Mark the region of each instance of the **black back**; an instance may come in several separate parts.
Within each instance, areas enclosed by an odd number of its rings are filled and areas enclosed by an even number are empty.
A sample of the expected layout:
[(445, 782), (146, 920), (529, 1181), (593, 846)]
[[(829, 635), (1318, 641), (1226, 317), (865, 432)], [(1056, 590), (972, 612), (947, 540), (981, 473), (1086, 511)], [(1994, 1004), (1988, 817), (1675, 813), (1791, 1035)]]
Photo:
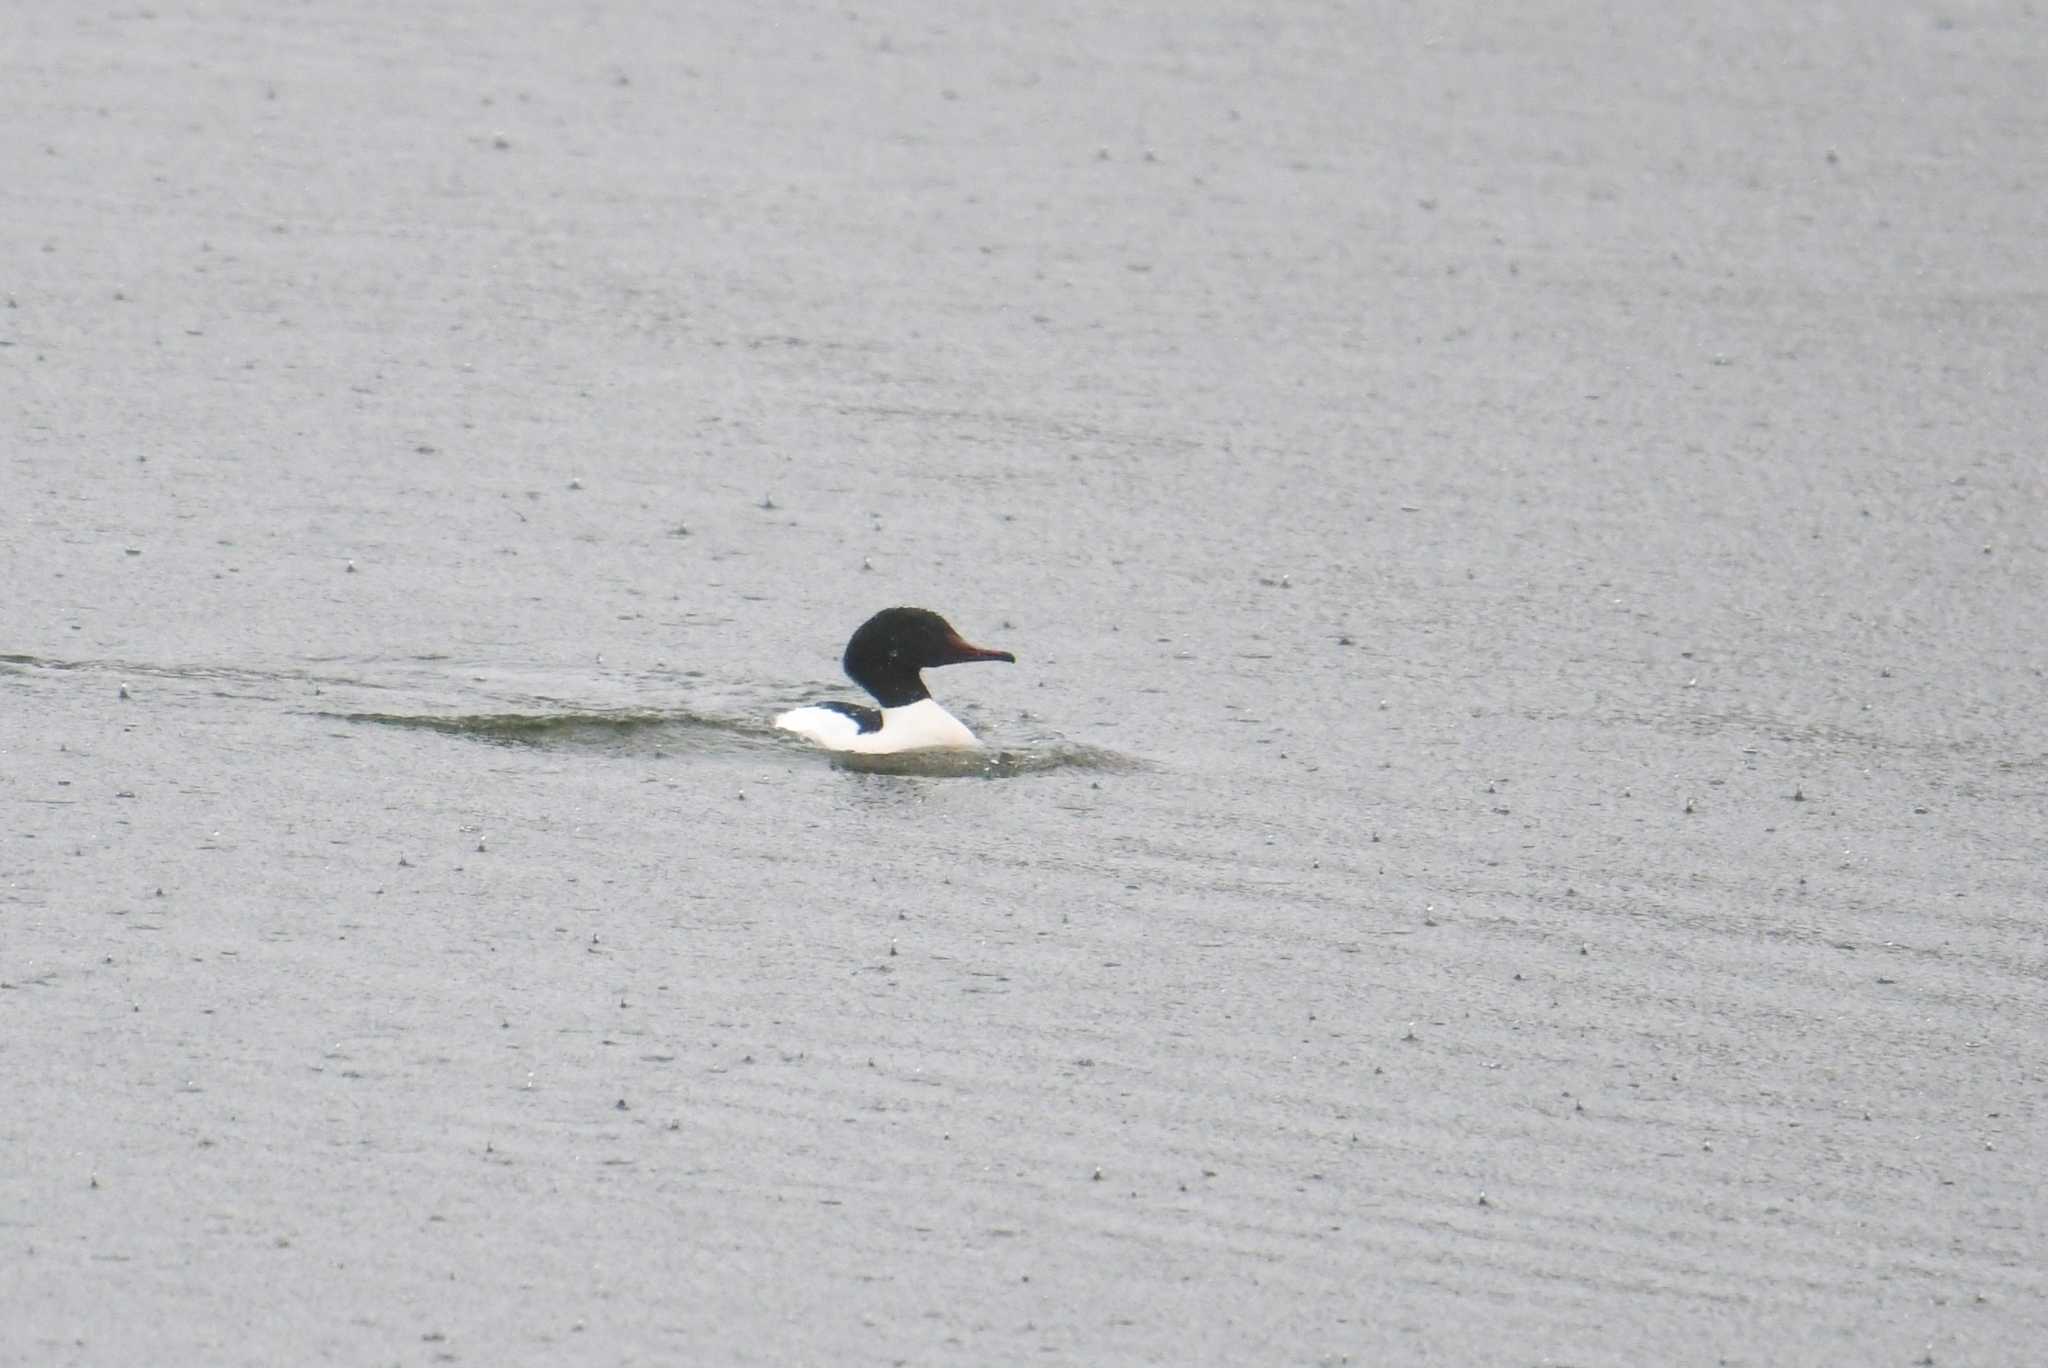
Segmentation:
[(882, 714), (876, 709), (857, 704), (834, 700), (821, 703), (816, 706), (843, 714), (855, 720), (861, 735), (879, 731), (883, 724)]

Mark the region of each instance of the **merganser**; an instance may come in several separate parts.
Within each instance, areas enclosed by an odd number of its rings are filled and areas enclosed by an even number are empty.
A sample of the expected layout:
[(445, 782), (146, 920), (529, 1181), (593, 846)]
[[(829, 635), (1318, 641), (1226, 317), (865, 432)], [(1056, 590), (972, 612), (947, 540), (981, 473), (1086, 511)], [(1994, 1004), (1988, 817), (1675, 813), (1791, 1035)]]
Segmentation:
[(975, 748), (981, 744), (967, 727), (933, 700), (921, 677), (921, 669), (975, 661), (1016, 661), (1011, 652), (972, 646), (939, 614), (920, 608), (895, 607), (877, 613), (858, 628), (848, 642), (841, 664), (847, 676), (875, 697), (881, 708), (836, 701), (796, 708), (774, 718), (775, 725), (831, 750), (867, 754), (886, 754), (933, 748)]

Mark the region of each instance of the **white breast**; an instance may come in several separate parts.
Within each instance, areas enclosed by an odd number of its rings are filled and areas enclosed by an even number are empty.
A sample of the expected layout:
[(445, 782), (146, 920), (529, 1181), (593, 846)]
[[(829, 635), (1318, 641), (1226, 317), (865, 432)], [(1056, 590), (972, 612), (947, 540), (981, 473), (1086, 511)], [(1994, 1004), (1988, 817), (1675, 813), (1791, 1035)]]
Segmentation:
[(863, 754), (885, 754), (933, 748), (975, 748), (981, 744), (971, 731), (934, 700), (928, 698), (909, 705), (882, 710), (882, 725), (879, 730), (862, 734), (855, 719), (835, 709), (812, 706), (789, 710), (775, 719), (775, 726), (799, 735), (826, 749)]

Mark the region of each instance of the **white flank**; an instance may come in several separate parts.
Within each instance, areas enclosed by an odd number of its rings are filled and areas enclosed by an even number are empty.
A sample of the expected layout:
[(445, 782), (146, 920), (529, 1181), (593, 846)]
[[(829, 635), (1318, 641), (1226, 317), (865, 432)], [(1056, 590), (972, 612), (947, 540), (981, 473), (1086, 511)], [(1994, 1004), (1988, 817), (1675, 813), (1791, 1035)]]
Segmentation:
[(825, 748), (838, 750), (849, 749), (852, 741), (859, 736), (859, 725), (856, 719), (839, 710), (817, 706), (805, 706), (784, 712), (774, 719), (774, 726), (801, 736)]
[(775, 726), (802, 736), (825, 749), (862, 754), (886, 754), (917, 750), (975, 748), (981, 744), (969, 729), (934, 700), (925, 699), (910, 705), (882, 710), (883, 724), (879, 730), (862, 734), (855, 719), (834, 709), (812, 706), (794, 709), (775, 717)]

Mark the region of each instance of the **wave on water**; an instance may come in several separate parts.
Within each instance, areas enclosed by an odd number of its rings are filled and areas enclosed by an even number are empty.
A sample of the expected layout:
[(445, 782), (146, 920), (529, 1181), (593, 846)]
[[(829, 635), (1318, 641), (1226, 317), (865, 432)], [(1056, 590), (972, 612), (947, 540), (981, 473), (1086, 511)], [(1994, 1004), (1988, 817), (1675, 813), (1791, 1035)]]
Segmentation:
[(909, 777), (1003, 779), (1063, 771), (1126, 772), (1144, 768), (1139, 761), (1109, 750), (1049, 740), (1031, 744), (974, 750), (909, 752), (891, 755), (859, 755), (821, 750), (762, 721), (710, 716), (684, 710), (633, 710), (446, 714), (363, 712), (321, 714), (345, 722), (428, 731), (499, 745), (541, 747), (582, 747), (621, 752), (666, 754), (769, 747), (855, 772)]
[[(774, 727), (768, 720), (675, 709), (615, 708), (547, 708), (552, 699), (527, 695), (516, 701), (542, 705), (534, 711), (446, 712), (344, 711), (332, 708), (305, 710), (312, 716), (348, 723), (431, 732), (491, 745), (592, 750), (624, 755), (710, 755), (767, 750), (856, 773), (909, 777), (1005, 779), (1064, 772), (1125, 773), (1148, 769), (1146, 762), (1108, 749), (1071, 743), (1044, 731), (981, 750), (911, 752), (877, 756), (825, 751)], [(0, 675), (11, 683), (41, 671), (101, 673), (203, 687), (216, 696), (247, 701), (278, 701), (279, 696), (366, 691), (390, 696), (394, 688), (420, 689), (419, 681), (401, 685), (295, 668), (265, 669), (211, 665), (166, 666), (137, 662), (53, 659), (0, 651)]]
[(327, 713), (323, 715), (347, 722), (428, 731), (495, 744), (529, 746), (583, 746), (607, 749), (699, 749), (720, 738), (765, 740), (767, 729), (761, 725), (673, 710), (621, 709), (600, 711), (522, 712), (452, 714), (411, 714), (376, 712)]
[(912, 777), (1004, 779), (1066, 771), (1130, 772), (1145, 768), (1137, 759), (1101, 748), (1060, 743), (1047, 743), (1029, 746), (988, 748), (981, 750), (926, 750), (884, 755), (863, 755), (840, 752), (812, 751), (838, 768), (863, 773)]

